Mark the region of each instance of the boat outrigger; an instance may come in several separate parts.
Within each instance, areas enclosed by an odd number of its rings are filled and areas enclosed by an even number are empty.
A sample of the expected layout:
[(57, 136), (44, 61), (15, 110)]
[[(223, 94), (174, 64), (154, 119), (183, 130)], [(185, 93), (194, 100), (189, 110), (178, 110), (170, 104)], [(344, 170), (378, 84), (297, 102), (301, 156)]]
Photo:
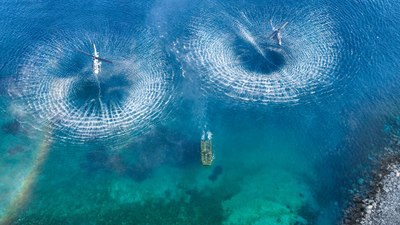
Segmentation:
[(78, 51), (84, 54), (92, 57), (92, 69), (94, 74), (97, 75), (101, 72), (101, 62), (103, 61), (108, 63), (112, 63), (112, 61), (102, 58), (99, 57), (99, 51), (98, 53), (95, 44), (93, 44), (94, 51), (93, 54), (88, 53), (84, 51), (78, 49)]
[(270, 24), (273, 31), (273, 32), (270, 36), (270, 38), (274, 39), (274, 41), (275, 39), (277, 43), (280, 47), (282, 44), (282, 35), (281, 30), (290, 22), (286, 21), (281, 27), (280, 26), (277, 30), (274, 26), (272, 22), (272, 19), (270, 19)]
[(212, 134), (209, 130), (207, 133), (207, 136), (203, 133), (201, 141), (201, 160), (203, 165), (206, 166), (211, 166), (214, 159), (214, 156), (212, 148)]

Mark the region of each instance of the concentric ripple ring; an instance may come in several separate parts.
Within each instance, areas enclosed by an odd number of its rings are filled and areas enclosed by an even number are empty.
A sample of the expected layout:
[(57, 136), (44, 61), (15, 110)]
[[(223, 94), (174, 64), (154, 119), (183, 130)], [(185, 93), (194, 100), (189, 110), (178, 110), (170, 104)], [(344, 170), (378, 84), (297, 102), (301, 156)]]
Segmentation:
[[(313, 95), (327, 92), (338, 77), (337, 70), (340, 57), (341, 40), (336, 33), (335, 24), (323, 9), (313, 10), (306, 7), (300, 8), (281, 8), (261, 10), (257, 8), (249, 10), (237, 9), (216, 18), (204, 16), (195, 20), (191, 25), (189, 38), (185, 42), (183, 46), (187, 52), (185, 59), (189, 65), (193, 65), (198, 72), (204, 82), (204, 88), (208, 91), (214, 91), (218, 94), (242, 101), (249, 102), (256, 102), (264, 104), (272, 103), (295, 102), (308, 98)], [(281, 46), (271, 36), (273, 30), (270, 24), (270, 20), (276, 29), (287, 21), (288, 25), (281, 31), (283, 37)]]
[[(166, 60), (157, 43), (147, 31), (129, 33), (107, 32), (98, 33), (94, 32), (73, 32), (57, 34), (43, 40), (33, 47), (27, 54), (26, 58), (21, 64), (19, 73), (14, 86), (10, 88), (10, 94), (14, 99), (15, 107), (26, 113), (31, 118), (24, 121), (39, 129), (45, 124), (50, 124), (56, 131), (57, 136), (63, 139), (82, 141), (90, 139), (116, 137), (137, 134), (152, 126), (156, 121), (160, 120), (172, 97), (173, 81), (173, 73), (166, 68)], [(101, 72), (97, 76), (92, 72), (91, 58), (77, 51), (93, 52), (93, 44), (96, 44), (101, 57), (111, 60), (113, 64), (103, 63)]]

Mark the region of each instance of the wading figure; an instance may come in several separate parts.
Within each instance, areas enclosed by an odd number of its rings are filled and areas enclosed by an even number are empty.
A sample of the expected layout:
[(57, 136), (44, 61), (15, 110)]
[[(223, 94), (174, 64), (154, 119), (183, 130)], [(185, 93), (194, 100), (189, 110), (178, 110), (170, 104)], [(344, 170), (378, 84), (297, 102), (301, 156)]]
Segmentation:
[(270, 19), (270, 24), (272, 28), (273, 32), (270, 36), (269, 38), (271, 38), (275, 40), (276, 40), (277, 43), (280, 47), (282, 44), (282, 35), (281, 31), (288, 23), (288, 21), (285, 22), (282, 26), (277, 29), (273, 26), (272, 21), (272, 19)]

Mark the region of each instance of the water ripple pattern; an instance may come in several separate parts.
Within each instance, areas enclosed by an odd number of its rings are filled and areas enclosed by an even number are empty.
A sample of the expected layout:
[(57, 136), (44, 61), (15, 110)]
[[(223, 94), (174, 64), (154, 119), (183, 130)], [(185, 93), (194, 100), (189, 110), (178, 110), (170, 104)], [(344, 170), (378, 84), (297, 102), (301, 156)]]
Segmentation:
[[(195, 20), (190, 27), (190, 36), (183, 45), (184, 50), (188, 52), (185, 57), (189, 65), (194, 65), (198, 71), (204, 82), (204, 88), (208, 91), (214, 91), (229, 97), (247, 102), (257, 102), (263, 104), (289, 102), (297, 102), (302, 99), (307, 99), (316, 94), (328, 92), (335, 80), (339, 79), (336, 72), (340, 57), (341, 40), (335, 32), (335, 24), (329, 17), (329, 13), (320, 8), (316, 10), (305, 8), (282, 8), (260, 10), (256, 7), (249, 10), (239, 9), (232, 13), (217, 13), (218, 18), (209, 15)], [(277, 28), (288, 21), (288, 25), (282, 30), (282, 47), (276, 41), (270, 37), (273, 32), (269, 20)]]
[[(62, 33), (49, 37), (32, 47), (22, 64), (14, 86), (9, 89), (15, 104), (15, 108), (31, 117), (25, 121), (40, 129), (45, 124), (50, 124), (57, 131), (55, 136), (65, 139), (83, 141), (90, 139), (116, 137), (127, 135), (131, 136), (144, 131), (162, 118), (165, 110), (171, 101), (173, 89), (173, 73), (166, 68), (166, 59), (152, 35), (146, 31), (128, 33), (104, 32)], [(78, 49), (88, 52), (93, 52), (93, 43), (97, 48), (101, 57), (112, 60), (113, 64), (102, 63), (102, 71), (97, 76), (93, 75), (91, 58), (77, 51)]]

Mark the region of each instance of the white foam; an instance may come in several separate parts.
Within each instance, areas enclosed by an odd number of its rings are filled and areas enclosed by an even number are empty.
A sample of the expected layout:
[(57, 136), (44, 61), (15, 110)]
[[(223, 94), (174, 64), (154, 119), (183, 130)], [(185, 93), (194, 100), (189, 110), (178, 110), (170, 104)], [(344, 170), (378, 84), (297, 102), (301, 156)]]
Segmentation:
[[(340, 40), (335, 33), (334, 24), (324, 10), (318, 8), (318, 11), (307, 9), (268, 9), (262, 10), (255, 8), (248, 11), (244, 10), (237, 10), (224, 18), (209, 19), (215, 15), (204, 15), (194, 21), (191, 25), (191, 35), (183, 45), (187, 50), (186, 60), (187, 64), (194, 67), (203, 79), (205, 88), (209, 91), (213, 91), (235, 99), (247, 102), (257, 102), (265, 104), (270, 103), (295, 102), (307, 97), (324, 92), (338, 79), (336, 72), (339, 58)], [(249, 70), (240, 59), (241, 55), (235, 50), (235, 42), (239, 39), (248, 43), (267, 60), (266, 51), (273, 51), (282, 56), (285, 62), (281, 67), (266, 74), (259, 71)], [(269, 36), (273, 32), (269, 24), (269, 18), (274, 18), (274, 22), (278, 25), (288, 20), (289, 24), (282, 30), (283, 38), (283, 46), (279, 47)]]
[[(132, 135), (142, 132), (153, 125), (163, 114), (171, 98), (173, 75), (166, 68), (166, 62), (163, 54), (155, 41), (145, 31), (127, 35), (105, 33), (100, 34), (92, 33), (72, 33), (55, 35), (35, 46), (28, 53), (20, 68), (20, 73), (16, 81), (11, 94), (16, 104), (30, 114), (35, 119), (26, 119), (35, 127), (40, 127), (44, 124), (51, 123), (56, 129), (59, 138), (82, 141), (93, 138), (106, 138), (124, 135)], [(112, 99), (106, 102), (96, 95), (88, 97), (82, 104), (78, 91), (79, 85), (94, 76), (91, 72), (91, 59), (76, 62), (78, 57), (82, 57), (76, 49), (91, 51), (91, 43), (96, 43), (101, 55), (112, 60), (114, 64), (104, 64), (101, 72), (98, 76), (99, 82), (107, 82), (116, 73), (132, 85), (125, 87), (115, 87), (124, 89), (125, 96), (123, 100)], [(104, 96), (110, 93), (100, 90), (99, 95)], [(109, 92), (117, 90), (110, 88)]]

